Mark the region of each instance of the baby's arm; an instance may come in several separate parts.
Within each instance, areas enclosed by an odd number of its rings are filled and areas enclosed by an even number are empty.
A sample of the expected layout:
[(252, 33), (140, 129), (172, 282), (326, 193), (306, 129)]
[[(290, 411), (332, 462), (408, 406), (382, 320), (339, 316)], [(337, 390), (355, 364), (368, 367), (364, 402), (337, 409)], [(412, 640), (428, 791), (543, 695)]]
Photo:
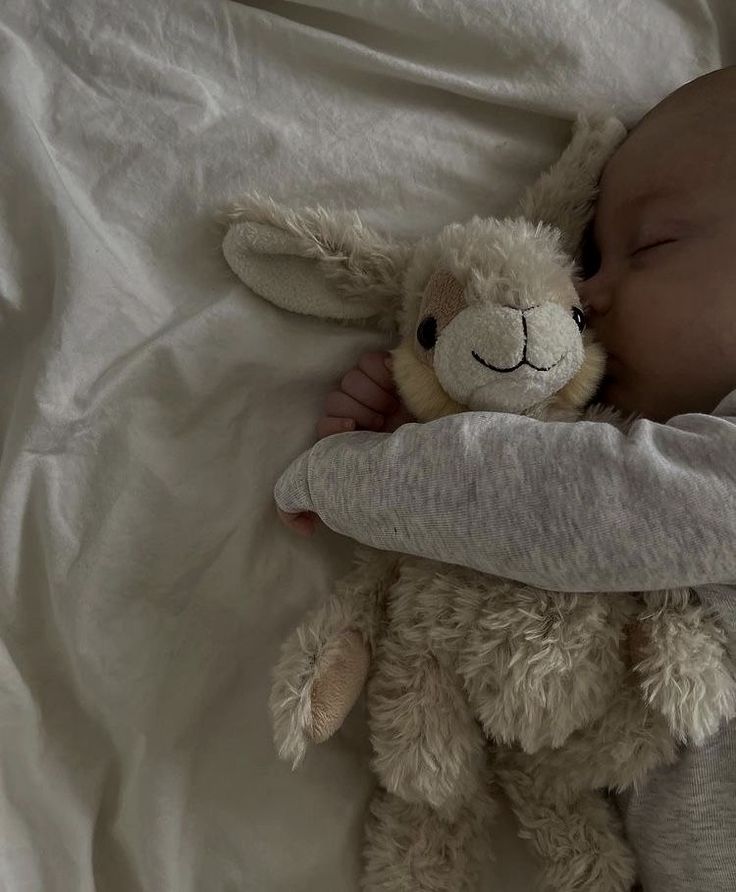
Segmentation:
[(297, 459), (279, 480), (274, 494), (283, 512), (315, 511), (330, 528), (377, 548), (420, 555), (558, 590), (643, 590), (736, 582), (736, 409), (732, 404), (728, 416), (682, 415), (663, 425), (639, 420), (626, 436), (610, 425), (589, 423), (544, 423), (508, 414), (464, 413), (425, 424), (405, 424), (390, 436), (366, 431), (326, 437)]

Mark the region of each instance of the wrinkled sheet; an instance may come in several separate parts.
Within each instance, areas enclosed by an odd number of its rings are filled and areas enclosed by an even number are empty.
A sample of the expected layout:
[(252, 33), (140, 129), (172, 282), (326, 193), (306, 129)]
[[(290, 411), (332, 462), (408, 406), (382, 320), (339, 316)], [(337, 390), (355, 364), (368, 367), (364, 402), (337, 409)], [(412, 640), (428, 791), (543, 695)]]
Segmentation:
[[(371, 785), (364, 720), (358, 709), (334, 741), (314, 751), (297, 774), (274, 758), (267, 712), (268, 677), (282, 637), (348, 565), (351, 545), (325, 530), (311, 543), (296, 539), (279, 527), (270, 501), (273, 482), (288, 462), (310, 443), (323, 396), (363, 348), (384, 346), (382, 337), (286, 314), (259, 303), (231, 276), (221, 257), (217, 211), (242, 190), (256, 188), (291, 204), (312, 202), (361, 208), (369, 221), (399, 234), (418, 235), (456, 218), (508, 211), (519, 191), (564, 145), (573, 115), (609, 104), (629, 123), (679, 84), (735, 58), (736, 17), (728, 0), (566, 0), (465, 0), (324, 0), (243, 4), (197, 0), (7, 0), (0, 7), (0, 556), (0, 889), (12, 892), (190, 892), (351, 890), (356, 888), (362, 820)], [(535, 864), (505, 813), (489, 835), (498, 890), (531, 889)]]

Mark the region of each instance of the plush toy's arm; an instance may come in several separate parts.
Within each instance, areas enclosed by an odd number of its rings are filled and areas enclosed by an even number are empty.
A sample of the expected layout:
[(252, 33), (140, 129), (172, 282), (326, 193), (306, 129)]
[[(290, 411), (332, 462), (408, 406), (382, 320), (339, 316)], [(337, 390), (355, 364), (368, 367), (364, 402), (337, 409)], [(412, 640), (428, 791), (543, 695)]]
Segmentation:
[(521, 202), (521, 215), (529, 220), (551, 224), (561, 231), (565, 248), (571, 256), (576, 256), (582, 239), (583, 232), (591, 216), (599, 178), (606, 163), (626, 136), (626, 130), (623, 124), (615, 118), (586, 118), (581, 116), (576, 120), (572, 140), (556, 163), (534, 183), (528, 189)]
[(671, 732), (679, 742), (699, 745), (719, 730), (721, 724), (730, 720), (736, 715), (736, 675), (727, 650), (727, 638), (716, 617), (702, 605), (697, 597), (687, 589), (647, 593), (642, 596), (645, 606), (639, 615), (635, 629), (635, 663), (646, 702), (666, 717)]
[(384, 597), (393, 580), (397, 559), (395, 554), (360, 549), (354, 569), (340, 581), (334, 594), (306, 617), (283, 645), (281, 657), (275, 669), (270, 701), (275, 741), (280, 757), (292, 761), (295, 768), (302, 759), (310, 742), (322, 743), (338, 730), (357, 700), (364, 686), (380, 623)]
[(284, 309), (307, 315), (356, 322), (369, 322), (380, 328), (391, 329), (395, 327), (404, 270), (411, 247), (385, 239), (363, 224), (357, 214), (331, 212), (319, 207), (295, 212), (280, 206), (271, 200), (254, 194), (242, 199), (228, 216), (229, 227), (223, 242), (224, 256), (233, 270), (256, 294)]

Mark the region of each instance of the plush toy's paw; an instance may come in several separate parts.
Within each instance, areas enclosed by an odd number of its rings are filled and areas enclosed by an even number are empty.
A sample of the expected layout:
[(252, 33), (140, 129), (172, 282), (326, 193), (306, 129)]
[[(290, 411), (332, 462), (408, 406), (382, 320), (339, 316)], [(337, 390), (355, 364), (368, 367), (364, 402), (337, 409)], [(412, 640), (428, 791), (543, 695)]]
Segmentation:
[(368, 647), (359, 633), (349, 630), (325, 641), (321, 636), (319, 626), (303, 625), (284, 645), (281, 659), (275, 670), (270, 702), (273, 719), (274, 738), (280, 758), (291, 761), (295, 768), (302, 759), (310, 742), (320, 743), (330, 738), (341, 726), (360, 695), (365, 684), (370, 662)]
[(348, 630), (323, 652), (315, 671), (311, 694), (311, 723), (306, 733), (314, 743), (321, 743), (328, 739), (340, 728), (355, 704), (365, 685), (370, 665), (370, 654), (366, 644), (357, 632)]
[(722, 723), (736, 716), (736, 678), (727, 653), (725, 633), (698, 602), (691, 598), (675, 598), (664, 593), (659, 605), (642, 614), (639, 619), (636, 668), (646, 702), (661, 713), (667, 720), (672, 734), (682, 743), (700, 744), (717, 732)]

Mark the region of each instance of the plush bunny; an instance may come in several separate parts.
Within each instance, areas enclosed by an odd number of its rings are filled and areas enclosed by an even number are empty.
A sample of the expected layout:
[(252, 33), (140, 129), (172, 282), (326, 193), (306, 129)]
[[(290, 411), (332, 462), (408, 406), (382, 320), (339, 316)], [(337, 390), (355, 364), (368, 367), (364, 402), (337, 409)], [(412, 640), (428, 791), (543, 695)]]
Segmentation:
[[(681, 742), (700, 743), (735, 712), (736, 688), (719, 627), (689, 592), (572, 594), (546, 591), (453, 565), (361, 548), (352, 571), (286, 642), (275, 676), (271, 700), (279, 755), (298, 764), (310, 742), (326, 741), (340, 726), (366, 684), (374, 769), (380, 781), (368, 820), (363, 885), (368, 891), (476, 890), (479, 854), (493, 843), (489, 825), (495, 784), (507, 794), (523, 830), (540, 855), (548, 889), (627, 891), (635, 879), (634, 863), (605, 792), (634, 786), (653, 768), (672, 761)], [(470, 410), (514, 412), (546, 420), (625, 424), (611, 411), (587, 408), (603, 373), (604, 353), (587, 329), (575, 286), (575, 257), (589, 217), (601, 168), (626, 133), (618, 121), (578, 119), (571, 143), (556, 164), (528, 189), (515, 218), (473, 219), (411, 244), (394, 243), (363, 225), (357, 216), (313, 209), (295, 213), (254, 195), (232, 212), (223, 250), (232, 269), (257, 295), (294, 312), (398, 330), (401, 340), (393, 352), (395, 381), (408, 408), (421, 421)]]

